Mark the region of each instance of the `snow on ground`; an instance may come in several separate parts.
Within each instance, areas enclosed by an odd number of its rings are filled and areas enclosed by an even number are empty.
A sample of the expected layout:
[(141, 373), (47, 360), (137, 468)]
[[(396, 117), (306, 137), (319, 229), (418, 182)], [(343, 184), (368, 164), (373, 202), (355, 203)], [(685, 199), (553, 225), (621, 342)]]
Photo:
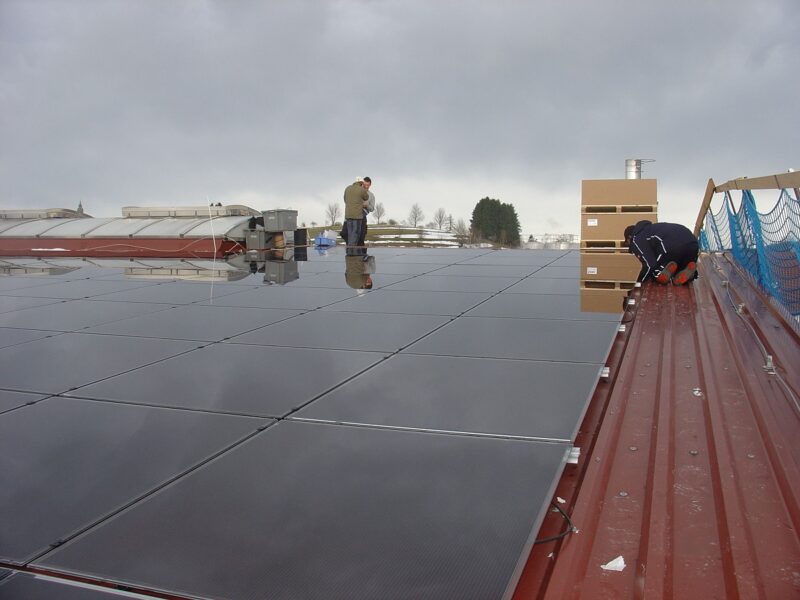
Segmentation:
[(451, 240), (441, 240), (425, 239), (417, 237), (414, 237), (409, 240), (399, 240), (398, 237), (392, 236), (385, 236), (391, 239), (371, 240), (366, 241), (368, 245), (382, 245), (403, 244), (415, 241), (418, 241), (427, 245), (432, 245), (448, 247), (458, 247), (458, 243)]

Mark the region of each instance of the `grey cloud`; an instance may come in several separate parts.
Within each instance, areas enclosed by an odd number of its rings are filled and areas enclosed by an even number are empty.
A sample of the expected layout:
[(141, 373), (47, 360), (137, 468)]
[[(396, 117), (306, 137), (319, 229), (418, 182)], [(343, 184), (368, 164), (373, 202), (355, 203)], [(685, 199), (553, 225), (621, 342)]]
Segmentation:
[[(78, 200), (109, 208), (134, 203), (176, 203), (254, 193), (273, 203), (289, 199), (321, 217), (326, 199), (356, 175), (371, 174), (377, 183), (413, 178), (458, 182), (468, 176), (498, 186), (475, 190), (475, 197), (502, 197), (504, 187), (537, 189), (564, 196), (576, 193), (581, 178), (622, 177), (624, 157), (657, 157), (649, 173), (675, 189), (702, 189), (706, 179), (770, 173), (788, 167), (788, 135), (797, 119), (791, 99), (798, 94), (796, 72), (800, 43), (788, 26), (800, 16), (797, 2), (738, 0), (727, 2), (631, 2), (395, 1), (331, 2), (6, 2), (0, 6), (0, 205), (75, 205)], [(434, 199), (458, 216), (470, 216), (463, 200), (443, 194)], [(404, 215), (413, 198), (395, 198), (391, 214)]]

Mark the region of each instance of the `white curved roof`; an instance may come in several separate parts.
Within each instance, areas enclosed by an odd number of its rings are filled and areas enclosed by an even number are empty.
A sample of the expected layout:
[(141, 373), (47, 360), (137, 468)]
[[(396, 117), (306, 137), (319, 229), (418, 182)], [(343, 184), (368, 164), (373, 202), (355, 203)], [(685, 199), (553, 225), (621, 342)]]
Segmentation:
[(207, 218), (106, 218), (14, 220), (4, 220), (0, 225), (0, 237), (85, 238), (127, 237), (140, 238), (156, 237), (167, 238), (183, 237), (188, 238), (211, 237), (213, 224), (213, 235), (224, 237), (229, 235), (237, 237), (250, 218), (241, 216), (228, 217), (215, 217), (211, 221)]

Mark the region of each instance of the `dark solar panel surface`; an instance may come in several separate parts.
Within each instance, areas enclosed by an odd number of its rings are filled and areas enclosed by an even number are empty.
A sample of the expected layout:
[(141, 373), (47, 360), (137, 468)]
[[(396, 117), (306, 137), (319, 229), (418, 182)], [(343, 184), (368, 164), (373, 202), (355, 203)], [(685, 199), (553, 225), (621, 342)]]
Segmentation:
[(89, 279), (65, 281), (32, 287), (28, 287), (4, 292), (7, 296), (18, 296), (60, 299), (77, 299), (103, 295), (126, 290), (131, 290), (147, 286), (154, 286), (153, 282), (104, 281)]
[(41, 330), (35, 330), (8, 328), (0, 327), (0, 349), (13, 346), (27, 342), (43, 338), (60, 333), (60, 332)]
[(81, 330), (85, 328), (146, 314), (169, 309), (169, 305), (150, 303), (131, 303), (109, 302), (97, 300), (75, 300), (48, 305), (17, 310), (0, 314), (0, 326), (22, 328), (68, 332)]
[(46, 397), (45, 395), (24, 393), (4, 390), (0, 390), (0, 413), (28, 404), (33, 403)]
[(530, 294), (509, 293), (496, 296), (465, 313), (469, 317), (503, 317), (537, 319), (558, 319), (610, 321), (619, 322), (619, 314), (601, 313), (582, 312), (579, 294), (543, 294), (532, 303)]
[(0, 314), (7, 312), (12, 311), (39, 306), (51, 305), (60, 302), (60, 300), (54, 299), (4, 296), (0, 294)]
[(550, 486), (563, 461), (566, 445), (548, 444), (284, 421), (135, 507), (46, 557), (41, 563), (51, 568), (116, 578), (137, 585), (205, 596), (241, 598), (460, 598), (501, 598), (531, 536), (532, 528), (549, 496)]
[(299, 278), (285, 285), (265, 285), (258, 274), (227, 281), (148, 280), (86, 262), (70, 273), (70, 260), (59, 261), (59, 275), (0, 277), (0, 499), (3, 515), (0, 548), (7, 564), (27, 564), (169, 593), (207, 597), (498, 598), (512, 590), (616, 331), (619, 317), (579, 312), (577, 252), (378, 248), (372, 291), (350, 289), (341, 248), (298, 264)]
[(354, 423), (552, 439), (568, 442), (573, 434), (598, 375), (598, 366), (594, 364), (577, 364), (401, 354), (392, 357), (299, 411), (296, 417)]
[(0, 557), (5, 561), (21, 565), (47, 550), (49, 546), (82, 529), (196, 464), (206, 457), (257, 430), (266, 420), (62, 398), (49, 399), (6, 413), (0, 419), (0, 514), (7, 516), (0, 522)]
[(87, 333), (96, 333), (184, 340), (209, 341), (219, 341), (252, 330), (254, 322), (267, 325), (298, 315), (301, 311), (278, 309), (265, 309), (230, 307), (225, 310), (224, 319), (219, 318), (220, 312), (216, 306), (204, 306), (191, 305), (183, 306), (99, 325), (86, 330)]

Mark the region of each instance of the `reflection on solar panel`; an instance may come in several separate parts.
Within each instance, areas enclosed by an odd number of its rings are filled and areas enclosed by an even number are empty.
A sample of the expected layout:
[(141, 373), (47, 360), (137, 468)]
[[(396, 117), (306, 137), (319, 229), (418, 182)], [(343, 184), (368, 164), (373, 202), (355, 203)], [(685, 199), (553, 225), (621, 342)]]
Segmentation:
[[(512, 593), (617, 330), (619, 315), (581, 313), (576, 255), (568, 251), (512, 251), (379, 248), (369, 262), (334, 250), (298, 264), (282, 286), (265, 283), (269, 269), (235, 274), (217, 266), (198, 265), (184, 282), (180, 265), (131, 269), (118, 261), (103, 269), (101, 261), (60, 260), (52, 275), (33, 274), (34, 260), (17, 276), (0, 278), (0, 514), (0, 563), (181, 596), (240, 598), (502, 598)], [(35, 598), (41, 587), (62, 585), (18, 572), (0, 582), (0, 597)], [(103, 591), (66, 586), (70, 592), (106, 595)]]

